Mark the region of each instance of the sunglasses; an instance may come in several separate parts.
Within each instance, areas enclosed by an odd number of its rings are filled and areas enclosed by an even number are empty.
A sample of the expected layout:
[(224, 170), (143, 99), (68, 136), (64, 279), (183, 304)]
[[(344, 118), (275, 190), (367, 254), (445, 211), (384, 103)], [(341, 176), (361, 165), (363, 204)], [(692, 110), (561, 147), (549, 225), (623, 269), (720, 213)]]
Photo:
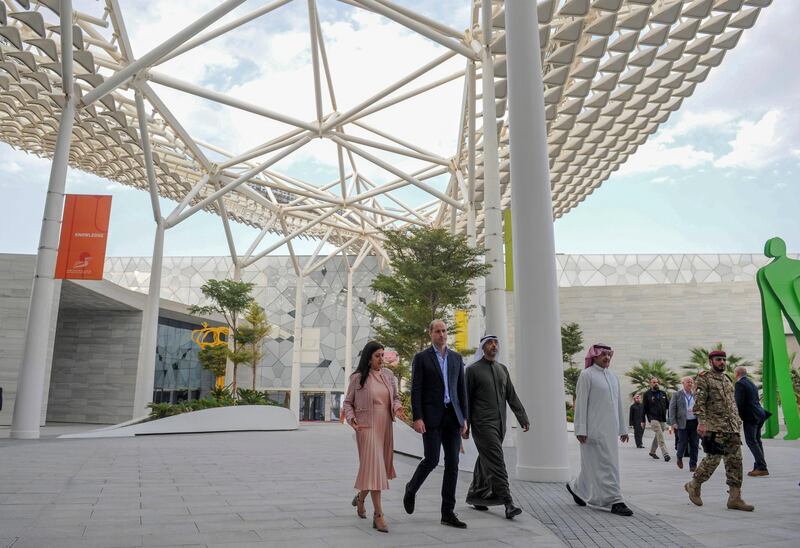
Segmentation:
[(607, 350), (605, 349), (600, 351), (600, 355), (603, 356), (609, 356), (609, 357), (613, 356), (613, 350)]
[(711, 359), (714, 361), (721, 361), (723, 362), (727, 361), (727, 358), (723, 357), (715, 357)]

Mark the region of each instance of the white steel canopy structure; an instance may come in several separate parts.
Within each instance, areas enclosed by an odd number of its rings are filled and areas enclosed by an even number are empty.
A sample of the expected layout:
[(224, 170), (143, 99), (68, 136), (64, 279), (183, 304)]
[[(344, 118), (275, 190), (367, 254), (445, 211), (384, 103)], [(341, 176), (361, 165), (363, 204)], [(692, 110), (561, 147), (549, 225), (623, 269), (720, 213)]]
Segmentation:
[[(383, 89), (371, 89), (365, 73), (364, 96), (354, 105), (339, 101), (326, 41), (315, 0), (293, 0), (307, 6), (313, 75), (314, 119), (297, 119), (277, 104), (254, 104), (159, 71), (159, 65), (195, 48), (213, 46), (215, 38), (266, 18), (279, 18), (290, 0), (268, 2), (224, 23), (219, 21), (237, 7), (250, 8), (251, 1), (228, 1), (137, 59), (127, 36), (125, 11), (116, 0), (88, 4), (96, 14), (74, 11), (70, 52), (75, 63), (76, 115), (69, 158), (71, 166), (139, 189), (149, 188), (144, 142), (149, 139), (156, 192), (181, 204), (164, 219), (169, 228), (201, 208), (288, 238), (315, 236), (351, 252), (381, 253), (381, 230), (416, 224), (446, 226), (455, 221), (455, 230), (467, 234), (471, 209), (475, 212), (478, 242), (483, 240), (484, 178), (484, 125), (480, 89), (484, 32), (480, 29), (479, 1), (472, 1), (472, 25), (466, 30), (454, 29), (387, 0), (346, 0), (344, 4), (377, 13), (432, 40), (441, 51), (439, 57), (418, 60), (419, 68)], [(582, 201), (631, 155), (668, 118), (720, 62), (771, 0), (547, 0), (537, 3), (554, 216), (559, 217)], [(3, 42), (0, 63), (0, 138), (11, 145), (37, 155), (52, 157), (63, 98), (59, 18), (59, 0), (0, 3), (0, 36)], [(163, 86), (280, 123), (286, 132), (258, 136), (260, 143), (248, 150), (225, 150), (226, 143), (207, 142), (190, 133), (159, 96)], [(375, 114), (455, 81), (464, 88), (452, 150), (430, 151), (400, 138), (403, 132), (371, 122)], [(503, 208), (510, 202), (504, 5), (492, 2), (492, 52), (497, 153)], [(334, 181), (305, 181), (273, 169), (274, 164), (316, 139), (328, 140), (341, 168)], [(363, 164), (382, 169), (390, 178), (380, 183), (367, 176)], [(420, 189), (414, 204), (396, 195), (405, 186)], [(255, 257), (247, 253), (241, 262), (248, 265)], [(407, 120), (424, 126), (426, 120)], [(137, 91), (143, 108), (137, 108)]]
[[(388, 259), (382, 245), (384, 230), (417, 226), (446, 227), (485, 247), (491, 270), (485, 282), (485, 327), (505, 341), (506, 318), (501, 210), (512, 207), (515, 234), (525, 234), (514, 243), (516, 356), (538, 356), (539, 370), (518, 366), (516, 373), (525, 404), (533, 407), (534, 432), (521, 442), (517, 470), (522, 479), (563, 481), (567, 467), (552, 221), (577, 206), (653, 134), (735, 46), (769, 0), (464, 0), (470, 26), (459, 29), (391, 0), (226, 0), (145, 52), (134, 51), (129, 33), (135, 6), (122, 8), (120, 0), (89, 3), (74, 11), (71, 0), (5, 1), (0, 3), (0, 139), (27, 152), (53, 158), (11, 435), (38, 438), (46, 355), (39, 340), (51, 315), (53, 280), (67, 165), (150, 192), (156, 231), (148, 300), (143, 322), (134, 410), (143, 412), (152, 395), (155, 344), (164, 232), (202, 209), (221, 216), (236, 275), (259, 258), (286, 244), (297, 276), (291, 407), (299, 411), (303, 278), (340, 252), (348, 258), (348, 311), (353, 272), (368, 253)], [(266, 88), (250, 94), (220, 91), (179, 63), (192, 55), (213, 53), (215, 42), (245, 31), (269, 33), (287, 10), (305, 22), (303, 41), (284, 56), (309, 48), (307, 86), (288, 91), (304, 101), (276, 100)], [(353, 10), (425, 38), (425, 55), (383, 56), (388, 42), (381, 37), (360, 52), (376, 51), (373, 61), (397, 64), (397, 75), (379, 85), (362, 58), (339, 59), (328, 38), (337, 29), (324, 19), (329, 10)], [(221, 125), (218, 132), (198, 131), (195, 120), (180, 117), (181, 97), (211, 105), (206, 113), (227, 112), (220, 120), (246, 119), (246, 124)], [(281, 168), (306, 151), (329, 155), (336, 174), (324, 180)], [(233, 220), (262, 230), (243, 254), (237, 251), (229, 222)], [(307, 264), (301, 265), (291, 243), (300, 236), (320, 240)], [(451, 137), (405, 138), (407, 126), (439, 133), (452, 112)], [(347, 323), (346, 379), (352, 362), (352, 322)], [(356, 66), (347, 73), (349, 93), (344, 93), (336, 71)], [(171, 211), (162, 213), (160, 197), (178, 202)], [(268, 232), (278, 236), (262, 246)], [(248, 48), (246, 32), (238, 43)], [(430, 110), (417, 110), (426, 99)], [(331, 252), (320, 258), (325, 243)]]

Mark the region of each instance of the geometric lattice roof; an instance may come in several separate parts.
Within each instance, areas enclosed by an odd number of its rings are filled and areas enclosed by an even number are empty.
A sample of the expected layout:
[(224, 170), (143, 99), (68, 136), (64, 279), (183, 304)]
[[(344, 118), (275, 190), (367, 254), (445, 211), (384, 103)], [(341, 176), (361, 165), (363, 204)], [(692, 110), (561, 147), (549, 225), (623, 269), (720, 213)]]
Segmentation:
[[(285, 237), (319, 237), (343, 250), (381, 254), (381, 230), (408, 224), (449, 225), (465, 232), (469, 207), (476, 209), (479, 240), (483, 224), (482, 119), (480, 109), (480, 1), (473, 1), (470, 29), (455, 29), (388, 0), (342, 0), (343, 7), (376, 13), (431, 40), (441, 52), (435, 59), (419, 59), (418, 69), (380, 91), (369, 87), (369, 74), (364, 74), (364, 95), (356, 104), (338, 104), (331, 59), (338, 52), (328, 51), (317, 0), (307, 2), (315, 104), (314, 120), (298, 119), (272, 105), (250, 103), (158, 71), (157, 65), (256, 20), (281, 17), (281, 8), (292, 0), (277, 0), (222, 22), (214, 21), (89, 105), (94, 90), (134, 61), (124, 15), (116, 0), (87, 4), (90, 13), (75, 12), (73, 30), (76, 94), (80, 96), (69, 159), (73, 167), (144, 190), (148, 187), (134, 88), (143, 94), (159, 195), (184, 203), (169, 218), (170, 223), (184, 219), (193, 205)], [(578, 205), (654, 133), (736, 45), (770, 0), (546, 0), (538, 2), (554, 216), (559, 217)], [(62, 104), (58, 0), (8, 2), (0, 4), (0, 139), (19, 149), (47, 158), (53, 153)], [(159, 85), (282, 124), (283, 132), (259, 136), (260, 144), (252, 149), (231, 151), (193, 136), (160, 97)], [(464, 92), (452, 150), (434, 152), (398, 137), (394, 127), (376, 127), (374, 115), (453, 82), (463, 83)], [(496, 110), (503, 206), (510, 201), (503, 1), (492, 3)], [(272, 168), (274, 163), (316, 139), (328, 141), (340, 169), (334, 181), (303, 180)], [(469, 129), (474, 127), (476, 148), (474, 203), (467, 196)], [(469, 64), (475, 63), (478, 92), (474, 105), (467, 105)], [(221, 17), (244, 1), (229, 0), (216, 9)], [(367, 175), (364, 163), (386, 174), (380, 181)], [(399, 196), (398, 191), (416, 188), (413, 199)], [(227, 186), (231, 190), (223, 195), (214, 193)]]

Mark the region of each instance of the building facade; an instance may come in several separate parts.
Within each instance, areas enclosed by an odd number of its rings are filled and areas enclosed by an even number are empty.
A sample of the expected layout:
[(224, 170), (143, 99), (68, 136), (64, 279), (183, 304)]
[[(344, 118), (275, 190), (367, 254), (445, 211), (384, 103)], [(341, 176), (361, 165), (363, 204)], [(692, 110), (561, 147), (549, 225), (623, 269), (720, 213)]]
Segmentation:
[[(616, 348), (612, 364), (628, 394), (633, 389), (623, 374), (641, 360), (663, 359), (676, 372), (689, 361), (691, 348), (722, 344), (726, 349), (757, 365), (762, 353), (761, 306), (754, 273), (769, 260), (761, 255), (561, 255), (557, 256), (561, 322), (577, 322), (583, 330), (585, 343), (603, 342)], [(41, 421), (116, 423), (131, 419), (142, 312), (150, 275), (149, 258), (107, 258), (103, 282), (61, 282), (47, 344), (51, 357)], [(346, 300), (348, 263), (340, 256), (303, 278), (302, 341), (300, 352), (300, 413), (303, 420), (337, 420), (345, 387)], [(152, 363), (155, 370), (154, 401), (172, 402), (203, 397), (214, 383), (210, 373), (201, 369), (190, 333), (206, 320), (189, 314), (188, 306), (204, 302), (200, 287), (210, 279), (233, 278), (232, 262), (226, 257), (168, 257), (164, 259), (157, 349)], [(264, 346), (264, 357), (257, 371), (256, 388), (268, 391), (273, 399), (288, 405), (293, 359), (297, 278), (289, 256), (268, 256), (241, 272), (241, 279), (254, 284), (253, 297), (265, 310), (273, 329)], [(5, 403), (0, 415), (0, 424), (10, 424), (35, 256), (0, 255), (0, 325), (4, 339), (4, 352), (0, 354), (0, 385), (5, 389)], [(353, 361), (357, 363), (359, 351), (373, 335), (367, 304), (376, 298), (369, 286), (379, 271), (378, 261), (369, 256), (353, 274)], [(535, 356), (513, 356), (513, 297), (508, 293), (509, 340), (503, 342), (511, 369), (544, 367)], [(250, 386), (252, 378), (249, 368), (240, 367), (239, 386)]]

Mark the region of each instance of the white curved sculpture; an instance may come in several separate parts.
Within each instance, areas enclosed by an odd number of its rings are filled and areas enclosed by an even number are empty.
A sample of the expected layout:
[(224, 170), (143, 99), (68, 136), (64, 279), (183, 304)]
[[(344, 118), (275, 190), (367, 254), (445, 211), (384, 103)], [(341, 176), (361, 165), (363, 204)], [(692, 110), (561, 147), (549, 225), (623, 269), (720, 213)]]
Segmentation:
[[(394, 443), (394, 451), (398, 453), (422, 459), (424, 455), (424, 449), (421, 435), (404, 422), (398, 420), (393, 423)], [(463, 440), (462, 447), (463, 451), (460, 455), (459, 460), (459, 470), (471, 473), (478, 455), (473, 439)], [(440, 466), (444, 466), (444, 457), (440, 454)]]
[(242, 405), (201, 410), (141, 423), (124, 423), (83, 433), (62, 435), (58, 438), (92, 438), (131, 437), (139, 435), (147, 435), (244, 431), (278, 431), (297, 430), (298, 422), (289, 409), (277, 406)]

